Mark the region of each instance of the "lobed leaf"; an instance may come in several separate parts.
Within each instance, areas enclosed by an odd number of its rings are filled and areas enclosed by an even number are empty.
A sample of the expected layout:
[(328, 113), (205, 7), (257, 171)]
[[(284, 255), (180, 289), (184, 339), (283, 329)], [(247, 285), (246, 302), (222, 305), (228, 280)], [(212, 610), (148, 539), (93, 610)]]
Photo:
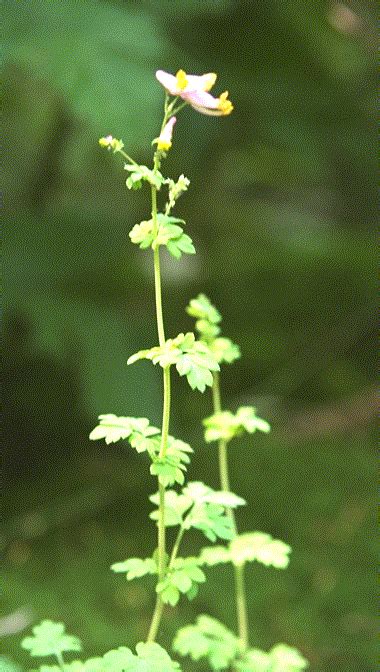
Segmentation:
[(213, 382), (212, 371), (219, 371), (219, 366), (206, 344), (196, 340), (193, 333), (189, 332), (186, 334), (181, 333), (174, 339), (168, 339), (163, 347), (157, 346), (150, 349), (142, 350), (128, 358), (127, 364), (131, 364), (140, 359), (148, 359), (152, 361), (154, 365), (159, 364), (164, 368), (174, 364), (180, 376), (186, 376), (191, 388), (204, 392), (206, 386), (212, 386)]
[(300, 672), (308, 667), (308, 662), (297, 649), (288, 646), (284, 644), (278, 644), (271, 649), (268, 653), (258, 649), (249, 649), (242, 659), (235, 662), (234, 666), (237, 672)]
[(157, 574), (158, 571), (156, 561), (152, 558), (141, 559), (139, 558), (131, 558), (122, 562), (114, 563), (110, 568), (116, 573), (126, 573), (126, 577), (128, 581), (148, 575), (152, 575)]
[(241, 357), (241, 354), (239, 346), (232, 342), (229, 338), (221, 337), (217, 337), (209, 343), (209, 347), (214, 356), (216, 360), (219, 364), (224, 363), (232, 363)]
[(119, 416), (112, 414), (103, 414), (99, 416), (99, 425), (90, 433), (89, 438), (92, 440), (105, 439), (107, 444), (114, 443), (122, 439), (128, 439), (130, 444), (140, 453), (145, 451), (152, 452), (156, 447), (160, 430), (156, 427), (150, 426), (148, 418), (138, 418)]
[(186, 312), (191, 316), (197, 318), (197, 320), (203, 320), (207, 322), (215, 325), (221, 323), (222, 317), (220, 313), (205, 294), (201, 293), (195, 298), (190, 300), (189, 304), (186, 308)]
[(136, 190), (141, 188), (144, 181), (145, 181), (159, 190), (164, 182), (164, 179), (162, 175), (159, 171), (153, 171), (144, 165), (130, 164), (125, 164), (124, 167), (130, 174), (126, 181), (126, 185), (128, 189)]
[(162, 213), (157, 213), (157, 235), (154, 234), (154, 225), (153, 220), (143, 221), (133, 227), (129, 234), (132, 243), (138, 244), (141, 249), (145, 249), (149, 247), (155, 249), (161, 246), (166, 246), (170, 254), (178, 259), (185, 253), (190, 254), (195, 254), (195, 249), (191, 239), (183, 230), (179, 223), (184, 223), (184, 220), (173, 217)]
[(252, 433), (258, 430), (266, 433), (270, 431), (270, 426), (268, 422), (260, 418), (256, 414), (256, 409), (253, 407), (240, 407), (235, 415), (229, 411), (222, 411), (204, 419), (203, 423), (205, 427), (205, 441), (209, 442), (221, 440), (229, 441), (245, 432)]
[(173, 649), (183, 656), (190, 656), (192, 660), (197, 661), (203, 658), (207, 659), (210, 666), (215, 672), (228, 669), (240, 652), (240, 647), (238, 638), (217, 620), (206, 615), (202, 615), (197, 618), (196, 624), (186, 626), (178, 631), (173, 643)]
[(185, 594), (190, 600), (194, 598), (198, 591), (198, 584), (205, 582), (206, 578), (204, 572), (200, 569), (198, 558), (192, 557), (186, 558), (177, 558), (174, 562), (172, 568), (168, 572), (164, 580), (158, 583), (156, 589), (161, 596), (163, 602), (174, 606), (178, 603), (181, 594)]
[(201, 564), (212, 566), (223, 563), (231, 562), (237, 566), (242, 566), (247, 562), (257, 561), (266, 566), (271, 566), (278, 569), (286, 569), (289, 563), (289, 555), (291, 551), (291, 547), (281, 540), (275, 539), (268, 534), (261, 532), (252, 532), (238, 535), (233, 538), (228, 547), (206, 547), (201, 550), (200, 559)]
[(33, 635), (24, 638), (21, 643), (22, 648), (28, 650), (31, 656), (42, 656), (59, 655), (66, 651), (81, 651), (81, 643), (79, 638), (65, 633), (65, 624), (58, 622), (54, 622), (50, 620), (45, 620), (32, 628)]
[[(173, 526), (182, 525), (185, 512), (192, 506), (192, 499), (183, 494), (179, 494), (173, 490), (165, 490), (165, 526), (169, 527)], [(159, 496), (157, 492), (148, 499), (158, 507), (159, 505)], [(157, 521), (159, 517), (158, 508), (149, 514), (151, 519)]]

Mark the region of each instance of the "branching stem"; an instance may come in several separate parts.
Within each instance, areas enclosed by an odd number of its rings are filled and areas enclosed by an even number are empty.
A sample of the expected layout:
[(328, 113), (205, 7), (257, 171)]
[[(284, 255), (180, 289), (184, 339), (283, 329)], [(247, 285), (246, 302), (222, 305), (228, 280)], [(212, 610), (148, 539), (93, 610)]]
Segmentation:
[[(240, 567), (234, 566), (237, 620), (239, 637), (245, 650), (249, 648), (249, 626), (244, 573), (244, 567)], [(230, 488), (228, 462), (227, 449), (228, 443), (221, 439), (218, 444), (219, 469), (221, 486), (224, 491), (229, 492)], [(213, 383), (212, 392), (214, 413), (220, 413), (222, 409), (221, 402), (221, 397), (219, 375), (217, 371), (213, 375)], [(231, 521), (233, 531), (235, 536), (237, 533), (237, 528), (235, 514), (232, 508), (228, 508), (227, 513)]]

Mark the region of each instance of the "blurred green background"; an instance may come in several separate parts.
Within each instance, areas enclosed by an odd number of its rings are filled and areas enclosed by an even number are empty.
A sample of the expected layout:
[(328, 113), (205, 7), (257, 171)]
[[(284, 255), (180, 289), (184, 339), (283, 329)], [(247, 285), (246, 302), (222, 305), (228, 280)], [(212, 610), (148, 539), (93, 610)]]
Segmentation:
[[(174, 146), (164, 168), (174, 178), (183, 172), (192, 179), (191, 189), (180, 201), (177, 213), (186, 220), (198, 254), (177, 262), (163, 254), (164, 308), (168, 335), (193, 327), (183, 308), (198, 291), (205, 291), (224, 314), (224, 333), (240, 344), (244, 358), (222, 372), (224, 405), (254, 404), (273, 425), (272, 435), (242, 439), (230, 448), (233, 488), (250, 503), (239, 515), (240, 530), (262, 529), (289, 542), (294, 552), (286, 573), (252, 566), (247, 573), (252, 643), (265, 649), (280, 640), (299, 647), (311, 662), (311, 671), (374, 672), (373, 467), (372, 431), (374, 300), (372, 231), (375, 219), (373, 129), (374, 103), (374, 2), (199, 0), (64, 0), (5, 0), (5, 198), (8, 222), (5, 234), (4, 377), (4, 527), (1, 539), (5, 561), (1, 626), (4, 653), (25, 667), (29, 657), (19, 649), (23, 626), (44, 617), (66, 621), (69, 631), (81, 636), (88, 656), (122, 644), (131, 646), (144, 637), (152, 611), (153, 593), (149, 580), (129, 584), (108, 570), (111, 562), (152, 552), (155, 534), (146, 497), (156, 489), (145, 462), (125, 446), (90, 443), (87, 438), (100, 412), (148, 416), (155, 425), (161, 416), (161, 375), (146, 362), (127, 368), (126, 360), (134, 350), (156, 343), (151, 256), (129, 244), (128, 231), (149, 213), (148, 192), (127, 193), (122, 163), (97, 146), (98, 137), (110, 133), (123, 139), (128, 152), (142, 163), (151, 161), (150, 143), (159, 128), (164, 94), (154, 75), (155, 69), (218, 72), (216, 94), (228, 88), (236, 109), (230, 117), (216, 120), (185, 109), (176, 125)], [(193, 393), (183, 380), (174, 379), (172, 432), (197, 450), (188, 476), (217, 486), (216, 448), (203, 443), (200, 419), (211, 412), (210, 394)], [(168, 646), (176, 629), (204, 610), (234, 628), (231, 570), (212, 571), (196, 602), (166, 612), (160, 640)], [(191, 553), (202, 540), (196, 536), (183, 545)]]

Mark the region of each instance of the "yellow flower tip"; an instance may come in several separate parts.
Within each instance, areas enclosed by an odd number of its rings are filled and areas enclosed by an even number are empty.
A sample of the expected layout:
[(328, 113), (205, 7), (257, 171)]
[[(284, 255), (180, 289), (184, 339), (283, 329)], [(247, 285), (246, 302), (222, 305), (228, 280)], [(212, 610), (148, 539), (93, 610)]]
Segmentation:
[(205, 81), (205, 85), (204, 90), (206, 91), (210, 91), (210, 90), (214, 85), (218, 76), (214, 73), (207, 73), (204, 77)]
[(228, 115), (232, 112), (234, 108), (230, 100), (228, 100), (228, 91), (223, 92), (219, 97), (219, 102), (218, 109), (221, 110), (221, 111), (223, 115)]
[(122, 141), (115, 138), (114, 139), (112, 135), (108, 135), (108, 136), (100, 138), (99, 141), (99, 145), (104, 148), (107, 148), (110, 152), (111, 148), (115, 153), (120, 151), (123, 149), (124, 145)]
[(180, 90), (184, 90), (187, 86), (188, 85), (188, 81), (186, 73), (184, 70), (179, 70), (176, 74), (176, 79), (177, 85)]
[(108, 135), (110, 136), (100, 138), (99, 141), (99, 145), (104, 148), (107, 148), (111, 146), (113, 140), (112, 136)]
[(168, 142), (157, 140), (157, 149), (160, 151), (167, 151), (171, 148), (172, 144), (172, 142)]

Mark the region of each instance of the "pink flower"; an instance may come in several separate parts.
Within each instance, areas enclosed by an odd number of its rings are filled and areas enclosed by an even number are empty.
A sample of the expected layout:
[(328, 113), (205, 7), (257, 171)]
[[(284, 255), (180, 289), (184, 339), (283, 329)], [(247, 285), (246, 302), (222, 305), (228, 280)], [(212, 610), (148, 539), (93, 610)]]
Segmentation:
[(220, 116), (231, 114), (234, 105), (228, 100), (228, 91), (224, 92), (217, 98), (213, 97), (209, 92), (216, 80), (216, 73), (208, 73), (200, 76), (194, 75), (187, 75), (183, 70), (179, 70), (175, 76), (162, 70), (158, 70), (155, 75), (158, 80), (171, 95), (180, 97), (202, 114)]
[(159, 137), (156, 139), (157, 145), (157, 149), (163, 151), (167, 151), (171, 148), (172, 144), (172, 137), (174, 124), (176, 123), (176, 117), (172, 116), (169, 120), (161, 132)]

